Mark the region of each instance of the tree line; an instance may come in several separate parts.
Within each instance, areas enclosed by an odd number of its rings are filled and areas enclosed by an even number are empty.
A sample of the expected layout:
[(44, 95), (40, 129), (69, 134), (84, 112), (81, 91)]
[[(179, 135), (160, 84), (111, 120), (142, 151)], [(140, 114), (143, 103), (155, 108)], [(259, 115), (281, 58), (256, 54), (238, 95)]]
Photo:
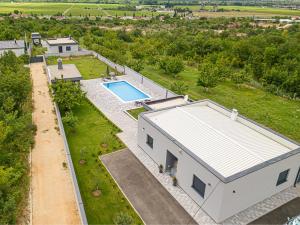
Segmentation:
[(31, 83), (29, 73), (29, 69), (24, 67), (23, 61), (11, 52), (4, 54), (0, 59), (0, 224), (15, 224), (18, 218), (27, 205), (26, 201), (29, 188), (29, 178), (28, 173), (29, 169), (28, 160), (28, 153), (33, 144), (33, 135), (35, 131), (35, 127), (32, 122), (31, 114), (32, 110), (31, 99)]

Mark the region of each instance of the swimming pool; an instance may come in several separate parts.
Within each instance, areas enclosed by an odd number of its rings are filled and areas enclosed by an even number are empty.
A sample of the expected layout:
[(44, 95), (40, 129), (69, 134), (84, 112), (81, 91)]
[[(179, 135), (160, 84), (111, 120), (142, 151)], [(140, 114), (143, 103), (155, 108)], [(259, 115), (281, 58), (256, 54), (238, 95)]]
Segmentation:
[(122, 101), (124, 102), (128, 102), (140, 100), (143, 100), (151, 98), (151, 97), (138, 89), (126, 81), (116, 81), (112, 82), (106, 82), (102, 84), (102, 85), (110, 91)]

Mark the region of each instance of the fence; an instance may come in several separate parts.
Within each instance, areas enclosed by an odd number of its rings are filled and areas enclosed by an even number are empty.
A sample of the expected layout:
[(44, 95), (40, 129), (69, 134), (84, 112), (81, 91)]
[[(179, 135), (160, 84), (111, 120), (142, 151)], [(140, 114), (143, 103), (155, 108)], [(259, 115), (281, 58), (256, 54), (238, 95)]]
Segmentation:
[(165, 98), (175, 97), (178, 96), (178, 95), (171, 91), (165, 88), (148, 78), (137, 72), (126, 66), (124, 66), (125, 70), (125, 74), (131, 76), (136, 80), (143, 84), (146, 87), (160, 94), (165, 96)]
[[(55, 103), (54, 105), (57, 117), (58, 124), (61, 136), (63, 137), (64, 144), (68, 163), (72, 179), (74, 189), (76, 197), (76, 201), (78, 206), (80, 217), (83, 225), (87, 225), (88, 223), (86, 216), (86, 215), (83, 202), (81, 197), (80, 190), (78, 184), (77, 178), (75, 172), (74, 167), (69, 148), (62, 121), (61, 115), (57, 104)], [(51, 79), (47, 65), (46, 60), (44, 60), (44, 64), (49, 84), (51, 84)]]
[(99, 54), (93, 51), (93, 55), (99, 59), (101, 61), (106, 64), (115, 69), (119, 72), (131, 76), (136, 80), (144, 85), (145, 87), (150, 89), (158, 93), (163, 96), (165, 96), (165, 98), (174, 97), (178, 96), (178, 95), (171, 91), (165, 88), (148, 78), (137, 72), (126, 66), (122, 66), (113, 62)]

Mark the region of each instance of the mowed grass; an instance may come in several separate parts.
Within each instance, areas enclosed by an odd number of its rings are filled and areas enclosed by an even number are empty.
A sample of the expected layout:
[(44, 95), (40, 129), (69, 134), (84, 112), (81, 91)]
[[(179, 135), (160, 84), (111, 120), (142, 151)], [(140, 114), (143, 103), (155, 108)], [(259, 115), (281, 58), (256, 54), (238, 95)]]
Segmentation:
[(146, 109), (142, 107), (138, 108), (132, 109), (131, 110), (127, 110), (128, 113), (136, 119), (138, 119), (138, 115), (141, 113), (146, 111)]
[[(107, 65), (94, 57), (95, 56), (82, 56), (78, 57), (66, 57), (62, 58), (63, 62), (63, 64), (75, 64), (77, 68), (81, 74), (84, 80), (85, 79), (93, 79), (102, 77), (106, 77), (107, 75), (106, 76)], [(49, 57), (47, 60), (47, 64), (50, 65), (56, 65), (58, 57)], [(110, 72), (111, 71), (115, 71), (114, 69), (109, 67)]]
[[(65, 125), (65, 129), (76, 174), (87, 217), (89, 224), (114, 224), (114, 219), (118, 213), (122, 212), (126, 213), (132, 217), (134, 221), (134, 224), (142, 224), (141, 220), (132, 208), (98, 158), (99, 155), (106, 154), (125, 147), (123, 143), (116, 137), (116, 133), (121, 131), (115, 126), (86, 99), (83, 104), (75, 109), (73, 112), (78, 119), (78, 123), (74, 130), (71, 129)], [(93, 197), (92, 192), (98, 187), (101, 191), (100, 197)], [(87, 161), (83, 165), (78, 162), (83, 159)]]
[[(242, 86), (239, 88), (230, 81), (226, 81), (220, 84), (208, 92), (204, 91), (202, 87), (197, 86), (198, 70), (190, 67), (187, 67), (184, 71), (180, 73), (177, 79), (183, 81), (190, 87), (187, 93), (193, 100), (210, 99), (219, 103), (230, 109), (234, 108), (238, 109), (240, 113), (264, 125), (273, 129), (278, 132), (283, 134), (290, 138), (300, 142), (300, 102), (287, 99), (270, 94), (260, 89), (248, 86)], [(164, 86), (170, 89), (170, 85), (176, 80), (172, 77), (165, 74), (160, 70), (152, 66), (146, 66), (142, 73), (144, 75)]]

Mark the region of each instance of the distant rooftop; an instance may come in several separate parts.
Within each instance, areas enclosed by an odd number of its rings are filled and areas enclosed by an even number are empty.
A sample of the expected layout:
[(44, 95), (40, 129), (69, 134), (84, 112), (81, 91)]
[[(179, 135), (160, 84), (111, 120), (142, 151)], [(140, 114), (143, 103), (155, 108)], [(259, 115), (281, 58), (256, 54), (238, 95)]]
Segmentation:
[(9, 40), (7, 41), (0, 41), (0, 49), (21, 49), (25, 48), (25, 45), (24, 40)]
[(56, 45), (71, 44), (77, 44), (77, 40), (76, 42), (72, 37), (65, 37), (63, 38), (55, 38), (47, 39), (47, 43), (50, 45)]
[(32, 39), (35, 38), (41, 38), (41, 35), (37, 32), (33, 32), (35, 33), (31, 33), (31, 37)]
[(206, 100), (181, 106), (145, 113), (141, 116), (152, 123), (176, 144), (186, 151), (190, 155), (206, 167), (220, 179), (225, 182), (229, 182), (245, 175), (271, 163), (275, 162), (294, 154), (300, 153), (300, 149), (299, 145), (269, 129), (265, 128), (246, 118), (238, 115), (235, 120), (231, 118), (232, 112), (209, 100)]
[(58, 69), (58, 66), (56, 65), (52, 65), (48, 66), (51, 78), (51, 81), (53, 81), (56, 79), (62, 79), (62, 75), (63, 77), (63, 79), (68, 80), (77, 81), (82, 79), (82, 77), (79, 71), (75, 65), (73, 64), (63, 64), (63, 69)]

